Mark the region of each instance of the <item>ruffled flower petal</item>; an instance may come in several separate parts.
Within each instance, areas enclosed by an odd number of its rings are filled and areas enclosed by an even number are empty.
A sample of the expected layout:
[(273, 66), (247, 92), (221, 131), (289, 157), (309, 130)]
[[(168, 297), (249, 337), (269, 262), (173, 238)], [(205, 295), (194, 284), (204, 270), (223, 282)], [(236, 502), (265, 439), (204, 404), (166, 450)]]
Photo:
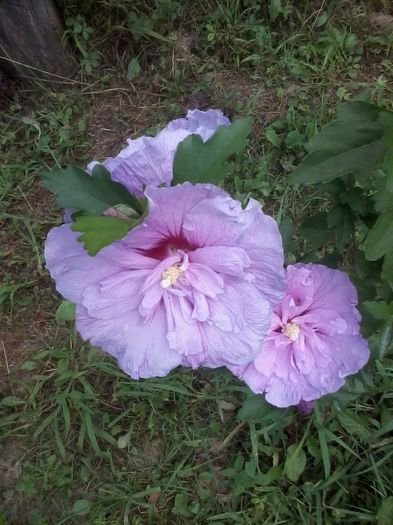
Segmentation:
[(250, 261), (249, 273), (253, 275), (260, 290), (274, 306), (282, 298), (285, 292), (285, 271), (281, 262), (284, 258), (281, 237), (276, 223), (273, 219), (262, 212), (260, 204), (251, 199), (246, 208), (242, 209), (240, 203), (232, 199), (227, 195), (217, 195), (214, 199), (202, 201), (196, 205), (188, 215), (184, 223), (184, 229), (187, 240), (192, 245), (214, 246), (219, 245), (235, 246), (242, 249)]
[(232, 372), (247, 383), (254, 392), (266, 394), (267, 401), (279, 407), (285, 407), (315, 400), (329, 393), (337, 391), (344, 383), (344, 378), (359, 371), (368, 362), (369, 352), (367, 343), (360, 334), (360, 316), (356, 308), (357, 297), (355, 288), (345, 273), (319, 265), (311, 264), (296, 264), (287, 268), (288, 283), (287, 294), (276, 307), (268, 336), (263, 343), (259, 353), (252, 363), (244, 367), (229, 367)]
[[(230, 120), (223, 116), (221, 111), (211, 109), (207, 111), (189, 110), (185, 118), (176, 119), (170, 123), (154, 137), (143, 137), (127, 140), (128, 145), (120, 151), (117, 156), (105, 159), (102, 163), (109, 171), (112, 179), (124, 185), (130, 192), (142, 198), (145, 187), (158, 187), (162, 185), (169, 186), (173, 176), (173, 161), (177, 147), (189, 134), (198, 134), (204, 142), (209, 139), (219, 126), (230, 124)], [(90, 173), (95, 165), (99, 164), (96, 160), (88, 165), (87, 169)]]
[[(146, 192), (149, 204), (149, 213), (142, 224), (128, 233), (125, 238), (106, 247), (93, 258), (87, 254), (68, 225), (53, 229), (48, 236), (45, 252), (47, 265), (61, 293), (77, 304), (76, 325), (82, 337), (116, 357), (121, 368), (133, 378), (162, 376), (178, 365), (211, 367), (244, 365), (250, 362), (257, 354), (270, 326), (272, 307), (252, 271), (253, 260), (241, 244), (245, 233), (262, 214), (259, 207), (252, 205), (244, 210), (223, 191), (211, 185), (194, 185), (186, 183), (170, 188), (149, 188)], [(195, 236), (190, 235), (192, 225), (198, 228), (195, 209), (204, 210), (206, 216), (200, 214), (200, 220), (204, 225)], [(278, 268), (284, 264), (280, 255), (274, 261), (275, 271), (280, 275)], [(216, 236), (208, 236), (210, 219)], [(223, 211), (228, 213), (221, 213), (221, 235), (219, 235), (220, 222), (215, 215)], [(279, 255), (281, 249), (274, 244), (270, 248)], [(278, 286), (282, 288), (285, 282), (278, 277)], [(261, 242), (261, 251), (268, 248)], [(255, 240), (254, 251), (259, 243)]]
[(226, 126), (230, 124), (230, 122), (228, 118), (224, 116), (222, 112), (218, 110), (210, 109), (206, 111), (196, 110), (189, 110), (186, 117), (184, 118), (177, 119), (168, 124), (165, 130), (172, 131), (179, 129), (186, 130), (190, 133), (200, 135), (204, 142), (210, 138), (219, 126)]
[(51, 276), (56, 282), (56, 290), (67, 299), (76, 303), (81, 301), (82, 294), (86, 285), (93, 284), (110, 275), (113, 273), (113, 263), (107, 260), (101, 255), (97, 257), (88, 257), (81, 243), (77, 242), (78, 233), (72, 232), (69, 224), (67, 224), (51, 229), (46, 240), (44, 254), (46, 264)]
[[(202, 202), (211, 202), (213, 197), (227, 195), (217, 187), (209, 184), (198, 184), (194, 186), (188, 182), (169, 188), (148, 188), (145, 193), (149, 203), (149, 215), (144, 223), (155, 232), (158, 232), (163, 238), (180, 239), (186, 240), (189, 246), (199, 247), (201, 245), (197, 243), (192, 244), (189, 239), (186, 239), (184, 223), (197, 205)], [(200, 216), (200, 221), (205, 221), (205, 217)]]

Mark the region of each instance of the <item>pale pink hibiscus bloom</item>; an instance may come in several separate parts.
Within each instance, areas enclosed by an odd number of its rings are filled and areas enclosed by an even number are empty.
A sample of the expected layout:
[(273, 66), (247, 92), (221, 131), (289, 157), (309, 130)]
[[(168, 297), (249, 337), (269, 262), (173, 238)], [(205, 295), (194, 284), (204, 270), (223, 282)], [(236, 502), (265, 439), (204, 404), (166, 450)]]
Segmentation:
[(360, 333), (360, 315), (356, 308), (357, 300), (356, 290), (345, 273), (321, 265), (300, 263), (287, 267), (287, 293), (275, 309), (268, 337), (264, 340), (259, 353), (251, 364), (241, 367), (229, 367), (234, 374), (245, 381), (255, 393), (265, 393), (268, 402), (279, 407), (285, 407), (315, 400), (342, 387), (346, 377), (359, 371), (368, 362), (369, 352), (367, 343)]
[(58, 291), (67, 299), (76, 303), (76, 326), (82, 337), (116, 357), (121, 368), (133, 378), (163, 376), (178, 365), (217, 367), (227, 365), (245, 365), (255, 358), (268, 331), (271, 319), (272, 307), (279, 302), (285, 291), (285, 277), (281, 238), (275, 221), (262, 212), (259, 204), (252, 199), (245, 209), (222, 190), (212, 185), (184, 183), (170, 188), (148, 188), (145, 192), (148, 202), (148, 214), (143, 223), (128, 233), (125, 238), (105, 247), (93, 258), (87, 254), (68, 223), (50, 231), (45, 246), (45, 261)]

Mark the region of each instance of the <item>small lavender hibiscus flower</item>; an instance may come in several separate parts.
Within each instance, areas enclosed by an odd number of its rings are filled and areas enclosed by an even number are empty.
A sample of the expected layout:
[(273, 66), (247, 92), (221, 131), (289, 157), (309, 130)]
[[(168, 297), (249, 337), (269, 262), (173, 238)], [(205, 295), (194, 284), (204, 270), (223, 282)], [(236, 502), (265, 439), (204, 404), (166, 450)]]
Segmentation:
[(285, 276), (281, 240), (276, 223), (272, 218), (263, 214), (258, 203), (252, 200), (245, 209), (222, 190), (212, 185), (184, 183), (170, 188), (148, 188), (145, 193), (149, 203), (149, 214), (143, 223), (128, 233), (125, 238), (104, 248), (94, 257), (88, 256), (67, 223), (50, 231), (45, 246), (46, 263), (60, 293), (76, 305), (76, 326), (82, 337), (115, 356), (121, 368), (133, 378), (163, 376), (179, 364), (195, 367), (202, 365), (213, 367), (228, 365), (245, 365), (255, 357), (270, 325), (272, 305), (276, 305), (285, 292)]
[[(136, 139), (127, 139), (128, 146), (121, 150), (116, 157), (104, 160), (102, 164), (111, 172), (111, 178), (122, 184), (132, 193), (138, 196), (143, 196), (144, 187), (157, 187), (161, 185), (169, 185), (173, 177), (173, 161), (178, 144), (191, 134), (198, 134), (205, 142), (211, 137), (219, 126), (230, 125), (229, 119), (225, 117), (221, 111), (212, 109), (201, 111), (196, 109), (188, 111), (186, 117), (177, 119), (172, 121), (154, 137), (143, 136)], [(87, 166), (89, 173), (98, 162), (94, 161)]]
[(269, 334), (262, 344), (261, 351), (252, 363), (245, 367), (229, 367), (233, 373), (244, 380), (255, 393), (266, 393), (267, 402), (279, 407), (285, 407), (315, 400), (326, 394), (337, 391), (344, 383), (344, 378), (359, 371), (368, 361), (369, 353), (367, 342), (361, 337), (359, 329), (360, 316), (356, 308), (357, 298), (356, 290), (345, 273), (319, 265), (302, 263), (287, 267), (287, 293), (281, 302), (275, 309)]

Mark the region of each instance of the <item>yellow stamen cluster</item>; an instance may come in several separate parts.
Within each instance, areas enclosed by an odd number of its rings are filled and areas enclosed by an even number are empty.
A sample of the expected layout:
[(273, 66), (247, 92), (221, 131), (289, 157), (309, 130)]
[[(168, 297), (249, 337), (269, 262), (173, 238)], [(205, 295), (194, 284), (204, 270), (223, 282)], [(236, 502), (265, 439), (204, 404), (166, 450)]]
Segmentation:
[(282, 330), (282, 333), (286, 336), (292, 341), (296, 341), (298, 337), (300, 330), (299, 326), (293, 323), (288, 323), (286, 324), (285, 324)]
[(179, 266), (175, 265), (168, 268), (162, 273), (161, 286), (161, 287), (166, 289), (167, 288), (174, 285), (178, 280), (180, 276), (182, 273), (182, 271)]

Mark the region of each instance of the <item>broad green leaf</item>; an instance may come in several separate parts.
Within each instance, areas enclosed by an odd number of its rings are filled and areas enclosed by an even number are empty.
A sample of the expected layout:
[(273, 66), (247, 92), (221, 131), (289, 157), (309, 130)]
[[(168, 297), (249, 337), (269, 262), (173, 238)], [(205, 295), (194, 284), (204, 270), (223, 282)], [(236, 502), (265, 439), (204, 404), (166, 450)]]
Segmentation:
[(386, 321), (393, 316), (393, 302), (389, 304), (384, 301), (366, 301), (362, 303), (369, 313), (376, 319), (382, 321)]
[(247, 142), (247, 137), (251, 129), (252, 118), (242, 118), (227, 126), (220, 126), (210, 139), (203, 143), (201, 136), (193, 134), (189, 136), (183, 141), (179, 145), (176, 152), (174, 162), (174, 176), (172, 186), (187, 181), (194, 183), (210, 183), (218, 185), (224, 180), (230, 169), (227, 159), (234, 154), (238, 153), (243, 150)]
[(331, 229), (342, 223), (343, 218), (345, 213), (345, 208), (341, 204), (337, 204), (329, 210), (328, 214), (327, 212), (326, 220), (328, 228)]
[(387, 179), (386, 183), (386, 187), (387, 191), (393, 194), (393, 114), (386, 112), (380, 115), (380, 119), (381, 123), (384, 128), (384, 143), (386, 150), (386, 154), (383, 163), (382, 168), (386, 175)]
[(75, 318), (75, 304), (69, 301), (66, 300), (61, 303), (57, 309), (56, 314), (56, 321), (61, 324), (63, 324), (68, 321), (73, 321)]
[(239, 411), (236, 418), (242, 421), (256, 420), (275, 419), (281, 417), (285, 414), (285, 410), (279, 409), (268, 403), (263, 396), (259, 395), (252, 395), (246, 399), (242, 407)]
[(327, 20), (328, 22), (329, 17), (328, 13), (325, 11), (323, 11), (317, 18), (315, 23), (316, 27), (321, 27), (326, 24)]
[(174, 505), (173, 509), (172, 509), (174, 513), (181, 516), (185, 518), (189, 518), (193, 516), (192, 512), (189, 509), (188, 496), (184, 493), (178, 493), (175, 497)]
[(280, 147), (281, 143), (281, 139), (273, 128), (268, 128), (266, 132), (266, 138), (270, 143), (276, 147)]
[(284, 248), (285, 252), (292, 252), (296, 247), (296, 243), (294, 239), (294, 227), (292, 222), (289, 217), (283, 216), (279, 225), (279, 230), (281, 235)]
[(270, 20), (273, 22), (277, 19), (282, 10), (281, 0), (270, 0), (269, 5), (269, 12)]
[(305, 469), (307, 460), (306, 455), (303, 449), (296, 444), (292, 444), (287, 450), (285, 463), (284, 468), (284, 472), (291, 481), (296, 482)]
[(143, 212), (143, 207), (141, 202), (134, 196), (130, 194), (124, 186), (111, 180), (109, 171), (100, 165), (96, 165), (90, 175), (82, 169), (75, 166), (70, 166), (64, 169), (56, 168), (49, 172), (42, 175), (43, 184), (47, 189), (56, 195), (57, 206), (61, 207), (92, 214), (99, 214), (106, 210), (119, 204), (126, 204), (130, 206), (140, 214)]
[(20, 369), (24, 371), (31, 371), (37, 368), (37, 362), (33, 361), (26, 361), (21, 365)]
[(83, 243), (85, 249), (89, 255), (93, 256), (97, 254), (101, 249), (115, 241), (122, 239), (135, 224), (133, 222), (113, 217), (103, 216), (80, 216), (72, 223), (72, 230), (78, 232), (83, 232), (78, 238), (78, 241)]
[(367, 423), (367, 418), (361, 416), (355, 413), (353, 413), (347, 410), (342, 410), (344, 411), (338, 413), (338, 418), (340, 423), (348, 433), (350, 435), (358, 436), (361, 440), (366, 441), (370, 436), (370, 431)]
[(304, 142), (304, 135), (303, 135), (296, 130), (292, 130), (294, 131), (289, 132), (287, 136), (286, 135), (285, 145), (289, 148), (297, 148), (303, 144)]
[(313, 248), (317, 250), (318, 249), (333, 238), (334, 232), (328, 229), (327, 218), (326, 213), (320, 212), (313, 216), (309, 219), (305, 221), (299, 229), (299, 233), (308, 241), (309, 241)]
[(347, 191), (347, 188), (344, 182), (340, 179), (336, 179), (329, 182), (323, 183), (325, 184), (321, 187), (321, 191), (323, 191), (329, 193), (333, 195), (340, 200), (340, 196)]
[(387, 191), (387, 188), (383, 187), (382, 187), (374, 197), (375, 203), (375, 210), (380, 213), (385, 211), (392, 210), (393, 210), (393, 192), (391, 193)]
[(92, 505), (92, 502), (88, 500), (84, 499), (79, 499), (74, 502), (74, 503), (71, 509), (71, 513), (75, 515), (84, 515), (88, 513)]
[(281, 465), (271, 467), (266, 473), (259, 473), (254, 476), (254, 482), (259, 485), (269, 485), (274, 481), (275, 481), (280, 478), (281, 475), (283, 471), (283, 466)]
[(127, 79), (130, 81), (134, 80), (140, 73), (141, 69), (139, 63), (138, 58), (134, 57), (130, 62), (127, 69)]
[(315, 260), (315, 263), (325, 265), (333, 269), (337, 269), (342, 259), (342, 253), (341, 253), (335, 249), (331, 252), (326, 252), (324, 256), (320, 259)]
[(393, 210), (389, 210), (379, 216), (376, 222), (368, 234), (364, 246), (367, 259), (372, 261), (377, 260), (393, 249)]
[(388, 496), (383, 499), (377, 513), (377, 525), (391, 525), (393, 522), (393, 496)]
[(370, 210), (370, 203), (366, 196), (365, 196), (360, 188), (354, 188), (350, 190), (342, 193), (339, 197), (341, 203), (346, 204), (350, 207), (353, 212), (362, 215), (366, 215)]
[(384, 280), (388, 281), (393, 283), (393, 248), (391, 248), (385, 255), (384, 261), (382, 269), (382, 273), (381, 275)]
[(306, 148), (309, 154), (290, 176), (290, 183), (311, 184), (328, 181), (349, 173), (354, 173), (364, 181), (364, 180), (383, 158), (386, 151), (386, 146), (384, 142), (384, 137), (386, 133), (386, 124), (380, 120), (381, 115), (393, 115), (372, 104), (359, 101), (353, 101), (342, 105), (339, 109), (335, 120), (323, 128), (315, 137), (311, 139)]
[[(338, 404), (342, 408), (343, 408), (351, 403), (367, 390), (360, 377), (352, 376), (346, 378), (344, 386), (342, 387), (335, 393), (330, 395), (329, 398)], [(329, 460), (329, 454), (325, 437), (325, 454), (327, 454), (327, 460)], [(322, 442), (320, 438), (320, 447), (322, 447)]]
[(260, 415), (264, 413), (270, 405), (266, 402), (264, 397), (260, 395), (252, 395), (246, 399), (243, 405), (239, 411), (237, 415), (237, 419), (242, 420), (247, 420), (256, 418), (260, 417)]

